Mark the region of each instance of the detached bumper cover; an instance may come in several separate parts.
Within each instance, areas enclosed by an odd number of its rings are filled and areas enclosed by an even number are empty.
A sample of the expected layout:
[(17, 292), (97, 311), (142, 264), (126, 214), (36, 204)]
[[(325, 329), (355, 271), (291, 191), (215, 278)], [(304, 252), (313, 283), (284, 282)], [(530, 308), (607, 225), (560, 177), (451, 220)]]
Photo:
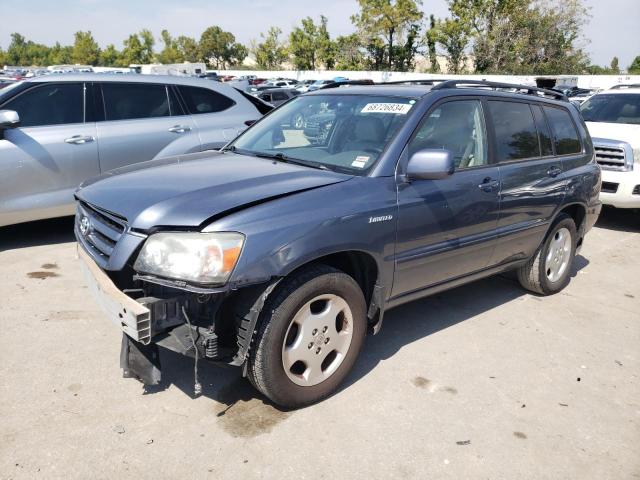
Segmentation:
[(82, 247), (78, 247), (78, 255), (81, 261), (80, 263), (87, 283), (93, 295), (105, 312), (109, 319), (121, 328), (132, 339), (144, 345), (148, 345), (151, 340), (151, 313), (149, 309), (120, 291), (110, 278), (102, 271)]

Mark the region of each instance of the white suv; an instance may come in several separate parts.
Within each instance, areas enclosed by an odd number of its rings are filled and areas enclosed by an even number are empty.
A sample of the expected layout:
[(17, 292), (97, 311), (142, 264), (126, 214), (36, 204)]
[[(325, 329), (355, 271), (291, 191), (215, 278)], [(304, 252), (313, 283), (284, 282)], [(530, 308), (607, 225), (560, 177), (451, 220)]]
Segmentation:
[(640, 85), (619, 85), (595, 95), (582, 104), (581, 111), (592, 137), (597, 161), (602, 169), (602, 188), (600, 198), (602, 203), (621, 208), (640, 208)]

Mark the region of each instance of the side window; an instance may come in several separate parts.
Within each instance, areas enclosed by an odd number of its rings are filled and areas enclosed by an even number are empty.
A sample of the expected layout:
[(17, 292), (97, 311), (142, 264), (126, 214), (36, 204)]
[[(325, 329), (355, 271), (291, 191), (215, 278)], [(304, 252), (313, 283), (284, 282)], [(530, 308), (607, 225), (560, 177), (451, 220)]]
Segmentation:
[(166, 87), (163, 85), (139, 83), (118, 83), (106, 82), (102, 84), (105, 115), (107, 121), (138, 119), (170, 116), (169, 104)]
[(409, 155), (423, 149), (443, 149), (451, 151), (454, 156), (457, 168), (467, 168), (485, 165), (488, 163), (487, 144), (487, 138), (481, 102), (477, 100), (457, 100), (444, 103), (438, 106), (423, 119), (416, 133), (409, 144)]
[(219, 112), (228, 109), (236, 103), (229, 98), (210, 89), (180, 85), (178, 88), (184, 100), (189, 113), (194, 114), (202, 114)]
[(549, 156), (553, 155), (553, 152), (551, 142), (551, 136), (547, 122), (540, 106), (532, 106), (533, 111), (536, 125), (540, 142), (541, 152), (542, 156)]
[(54, 125), (84, 123), (84, 89), (82, 83), (60, 83), (58, 84), (46, 84), (30, 89), (4, 104), (2, 108), (16, 111), (19, 115), (22, 127), (50, 126)]
[(581, 145), (577, 131), (569, 113), (564, 109), (544, 106), (544, 110), (547, 117), (553, 133), (556, 155), (563, 155), (581, 152)]
[(274, 92), (273, 95), (273, 99), (277, 101), (283, 100), (287, 100), (288, 98), (287, 94), (283, 92)]
[(495, 134), (497, 161), (504, 161), (536, 157), (540, 157), (540, 151), (537, 132), (532, 112), (529, 104), (503, 101), (489, 101), (489, 107), (494, 125)]

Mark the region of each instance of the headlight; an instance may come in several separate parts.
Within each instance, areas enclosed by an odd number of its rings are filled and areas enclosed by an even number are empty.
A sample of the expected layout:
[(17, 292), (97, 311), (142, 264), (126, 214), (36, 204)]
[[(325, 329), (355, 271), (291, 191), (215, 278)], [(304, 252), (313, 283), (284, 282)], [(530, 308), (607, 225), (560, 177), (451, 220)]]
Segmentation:
[(147, 239), (134, 265), (134, 269), (138, 272), (191, 282), (203, 284), (223, 284), (227, 281), (237, 262), (241, 252), (245, 237), (239, 233), (209, 233), (173, 232), (153, 234)]

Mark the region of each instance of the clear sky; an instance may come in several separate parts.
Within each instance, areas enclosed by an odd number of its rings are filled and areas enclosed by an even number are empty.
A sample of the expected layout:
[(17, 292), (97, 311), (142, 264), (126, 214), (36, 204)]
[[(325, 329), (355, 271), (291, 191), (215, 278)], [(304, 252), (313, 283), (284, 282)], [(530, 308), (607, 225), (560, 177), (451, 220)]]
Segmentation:
[[(182, 34), (197, 37), (209, 25), (218, 25), (233, 33), (239, 41), (247, 43), (272, 25), (278, 26), (286, 33), (305, 16), (318, 17), (321, 13), (328, 17), (331, 35), (339, 35), (353, 32), (350, 17), (357, 9), (356, 0), (128, 0), (0, 0), (0, 46), (7, 48), (11, 32), (18, 32), (37, 42), (51, 44), (58, 41), (64, 44), (72, 44), (74, 31), (90, 29), (101, 47), (111, 42), (120, 47), (128, 34), (146, 28), (151, 29), (158, 38), (161, 29), (166, 28), (175, 36)], [(583, 0), (591, 9), (592, 18), (585, 30), (585, 36), (588, 41), (587, 50), (595, 64), (608, 64), (613, 56), (619, 56), (621, 67), (627, 67), (635, 56), (640, 54), (640, 0)], [(423, 8), (426, 14), (434, 13), (438, 17), (447, 16), (447, 0), (423, 0)]]

